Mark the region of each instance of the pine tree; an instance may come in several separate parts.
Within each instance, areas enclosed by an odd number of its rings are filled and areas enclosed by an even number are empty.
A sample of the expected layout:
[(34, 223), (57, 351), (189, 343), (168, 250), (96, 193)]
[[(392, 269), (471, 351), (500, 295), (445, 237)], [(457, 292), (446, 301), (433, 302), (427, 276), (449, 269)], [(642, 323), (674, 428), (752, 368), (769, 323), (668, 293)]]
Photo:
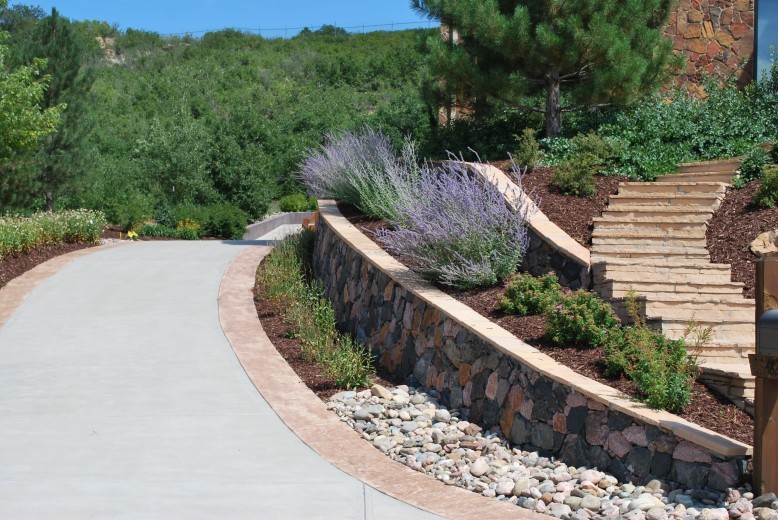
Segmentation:
[(547, 137), (560, 135), (563, 113), (612, 104), (628, 104), (643, 94), (654, 91), (666, 82), (680, 60), (673, 55), (672, 42), (663, 37), (661, 29), (666, 22), (672, 8), (670, 0), (412, 0), (412, 7), (454, 29), (459, 37), (446, 40), (435, 38), (429, 42), (431, 72), (441, 78), (446, 90), (462, 92), (474, 99), (482, 95), (501, 100), (514, 108), (544, 113)]
[(89, 122), (83, 119), (83, 108), (94, 80), (93, 74), (83, 66), (85, 58), (90, 54), (90, 42), (75, 30), (74, 26), (68, 19), (62, 18), (54, 7), (50, 15), (40, 21), (30, 35), (17, 44), (17, 59), (24, 63), (41, 58), (47, 60), (43, 72), (51, 78), (41, 105), (45, 108), (63, 105), (67, 107), (63, 114), (63, 122), (59, 131), (46, 137), (36, 159), (39, 181), (42, 187), (47, 209), (53, 210), (55, 198), (74, 183), (79, 175), (80, 151), (79, 144), (90, 129)]

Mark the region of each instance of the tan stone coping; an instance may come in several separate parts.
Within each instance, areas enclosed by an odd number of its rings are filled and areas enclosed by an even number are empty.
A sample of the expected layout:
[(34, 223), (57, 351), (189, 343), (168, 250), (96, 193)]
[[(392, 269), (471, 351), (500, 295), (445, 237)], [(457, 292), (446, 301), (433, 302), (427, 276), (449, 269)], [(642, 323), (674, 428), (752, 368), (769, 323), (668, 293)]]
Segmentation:
[(478, 171), (488, 180), (497, 186), (500, 191), (504, 193), (509, 203), (516, 207), (521, 203), (525, 204), (528, 209), (528, 226), (546, 242), (564, 255), (575, 260), (585, 267), (590, 267), (591, 263), (589, 250), (576, 241), (554, 223), (542, 212), (531, 198), (504, 173), (499, 169), (490, 165), (474, 163), (466, 163), (472, 168)]
[(694, 162), (682, 163), (677, 164), (677, 168), (686, 167), (696, 166), (715, 165), (728, 165), (732, 164), (739, 165), (745, 157), (739, 156), (732, 158), (715, 160), (711, 161), (698, 161)]
[(124, 243), (113, 242), (105, 245), (81, 249), (52, 258), (17, 277), (8, 282), (4, 287), (0, 288), (0, 328), (6, 323), (32, 291), (44, 281), (75, 260), (84, 256), (108, 249), (123, 245)]
[(331, 229), (353, 249), (358, 252), (374, 266), (412, 293), (462, 325), (497, 349), (551, 379), (559, 382), (614, 410), (627, 414), (643, 423), (660, 427), (671, 431), (680, 438), (695, 443), (722, 457), (743, 456), (751, 455), (752, 447), (704, 428), (668, 412), (655, 410), (642, 403), (631, 400), (620, 391), (577, 373), (522, 341), (506, 330), (482, 316), (466, 305), (436, 288), (387, 253), (349, 222), (339, 211), (334, 201), (320, 200), (319, 204), (321, 215)]
[(237, 357), (253, 384), (281, 419), (303, 442), (336, 467), (380, 492), (419, 508), (444, 517), (463, 520), (489, 518), (543, 519), (547, 517), (505, 502), (497, 501), (460, 488), (445, 485), (432, 477), (422, 474), (388, 458), (368, 443), (356, 432), (337, 417), (300, 379), (277, 351), (261, 327), (253, 301), (253, 290), (256, 269), (263, 257), (272, 249), (268, 246), (253, 246), (240, 253), (225, 271), (219, 290), (219, 311), (221, 326)]

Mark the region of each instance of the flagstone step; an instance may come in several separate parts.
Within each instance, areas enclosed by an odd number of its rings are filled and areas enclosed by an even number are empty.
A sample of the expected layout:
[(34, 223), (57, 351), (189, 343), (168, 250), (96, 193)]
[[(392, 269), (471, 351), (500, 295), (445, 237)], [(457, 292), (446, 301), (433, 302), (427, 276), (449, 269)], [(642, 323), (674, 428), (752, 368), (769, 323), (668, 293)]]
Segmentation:
[(649, 237), (633, 234), (626, 236), (592, 236), (592, 246), (609, 245), (637, 246), (650, 247), (686, 247), (705, 248), (707, 244), (705, 237), (677, 237), (670, 235), (666, 235), (655, 237)]
[(691, 217), (695, 217), (703, 215), (710, 219), (714, 211), (713, 207), (703, 206), (680, 206), (660, 205), (638, 204), (612, 204), (606, 209), (607, 213), (610, 217), (634, 217), (638, 218), (655, 217), (673, 217), (678, 218)]
[(729, 171), (691, 172), (682, 172), (669, 174), (658, 177), (655, 182), (659, 183), (672, 182), (709, 182), (722, 183), (728, 186), (731, 186), (732, 181), (737, 173), (734, 169)]
[(599, 226), (595, 227), (592, 234), (593, 238), (637, 238), (654, 239), (661, 238), (684, 239), (705, 239), (706, 235), (706, 226), (698, 224), (696, 227), (683, 228), (679, 229), (665, 229), (647, 228), (649, 229), (631, 227), (617, 228), (611, 228)]
[(732, 282), (716, 284), (704, 283), (690, 283), (683, 280), (660, 282), (662, 281), (628, 280), (621, 278), (617, 281), (610, 279), (599, 283), (595, 281), (594, 290), (604, 297), (609, 298), (621, 298), (626, 297), (631, 289), (638, 295), (647, 298), (652, 298), (656, 295), (667, 293), (672, 294), (723, 295), (728, 295), (734, 298), (742, 298), (742, 285)]
[(610, 195), (609, 200), (608, 212), (613, 207), (635, 205), (665, 206), (680, 207), (694, 206), (711, 207), (716, 208), (720, 203), (723, 194), (713, 193), (648, 193), (623, 194)]
[(707, 260), (709, 259), (709, 252), (703, 247), (684, 247), (662, 246), (646, 246), (630, 244), (621, 245), (599, 244), (595, 247), (598, 253), (597, 257), (606, 261), (613, 258), (648, 258), (658, 257), (664, 259), (667, 257)]
[(704, 173), (733, 172), (739, 168), (743, 157), (735, 157), (737, 158), (732, 158), (713, 161), (706, 161), (683, 163), (677, 164), (677, 171), (680, 173)]
[(667, 272), (668, 270), (685, 269), (691, 273), (693, 269), (701, 273), (708, 273), (713, 271), (730, 274), (732, 267), (728, 264), (717, 264), (696, 260), (691, 260), (680, 258), (638, 258), (634, 259), (612, 258), (608, 258), (608, 265), (596, 255), (592, 255), (591, 263), (594, 269), (611, 268), (616, 266), (620, 269), (627, 270), (640, 270), (646, 272)]
[(727, 184), (722, 182), (692, 181), (685, 181), (676, 182), (667, 181), (663, 182), (623, 182), (619, 184), (619, 194), (631, 194), (644, 193), (648, 194), (669, 193), (687, 194), (696, 193), (714, 193), (724, 195), (726, 192)]

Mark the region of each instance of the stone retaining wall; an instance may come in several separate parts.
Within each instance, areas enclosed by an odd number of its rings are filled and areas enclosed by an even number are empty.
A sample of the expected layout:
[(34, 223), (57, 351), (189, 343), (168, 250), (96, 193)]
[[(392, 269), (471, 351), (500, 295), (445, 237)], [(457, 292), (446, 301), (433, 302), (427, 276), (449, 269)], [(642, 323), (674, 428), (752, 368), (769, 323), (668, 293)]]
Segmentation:
[(314, 253), (314, 272), (334, 306), (340, 326), (371, 346), (381, 366), (393, 375), (439, 391), (443, 405), (460, 410), (467, 419), (487, 427), (498, 426), (512, 442), (523, 447), (563, 458), (570, 465), (593, 467), (608, 471), (623, 481), (642, 483), (655, 477), (677, 482), (692, 489), (707, 486), (722, 490), (735, 484), (743, 476), (751, 449), (745, 445), (699, 427), (669, 413), (656, 411), (632, 402), (613, 389), (571, 371), (427, 283), (384, 252), (343, 218), (332, 201), (320, 201), (321, 212)]

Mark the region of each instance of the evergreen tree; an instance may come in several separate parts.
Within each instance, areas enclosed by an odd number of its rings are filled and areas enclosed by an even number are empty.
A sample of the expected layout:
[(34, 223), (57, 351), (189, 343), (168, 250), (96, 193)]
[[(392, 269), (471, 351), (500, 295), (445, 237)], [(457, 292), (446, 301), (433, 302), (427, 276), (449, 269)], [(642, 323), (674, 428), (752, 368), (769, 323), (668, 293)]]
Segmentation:
[(444, 40), (435, 38), (429, 42), (431, 72), (441, 78), (445, 91), (462, 93), (474, 102), (485, 96), (501, 100), (515, 108), (544, 113), (547, 137), (557, 136), (562, 128), (562, 113), (612, 104), (628, 104), (640, 96), (660, 88), (680, 62), (673, 55), (672, 42), (662, 36), (661, 28), (666, 22), (672, 9), (670, 0), (411, 0), (416, 10), (453, 28), (458, 36)]
[(77, 32), (69, 20), (60, 16), (56, 9), (52, 9), (51, 15), (40, 21), (31, 35), (17, 44), (17, 59), (24, 63), (41, 58), (45, 59), (46, 66), (42, 71), (50, 77), (49, 87), (45, 93), (42, 104), (44, 108), (66, 105), (62, 125), (59, 131), (46, 137), (36, 159), (36, 167), (48, 210), (53, 210), (55, 198), (69, 188), (73, 188), (81, 169), (80, 149), (79, 144), (90, 129), (90, 123), (83, 118), (84, 108), (94, 77), (92, 73), (83, 67), (84, 61), (96, 45)]

